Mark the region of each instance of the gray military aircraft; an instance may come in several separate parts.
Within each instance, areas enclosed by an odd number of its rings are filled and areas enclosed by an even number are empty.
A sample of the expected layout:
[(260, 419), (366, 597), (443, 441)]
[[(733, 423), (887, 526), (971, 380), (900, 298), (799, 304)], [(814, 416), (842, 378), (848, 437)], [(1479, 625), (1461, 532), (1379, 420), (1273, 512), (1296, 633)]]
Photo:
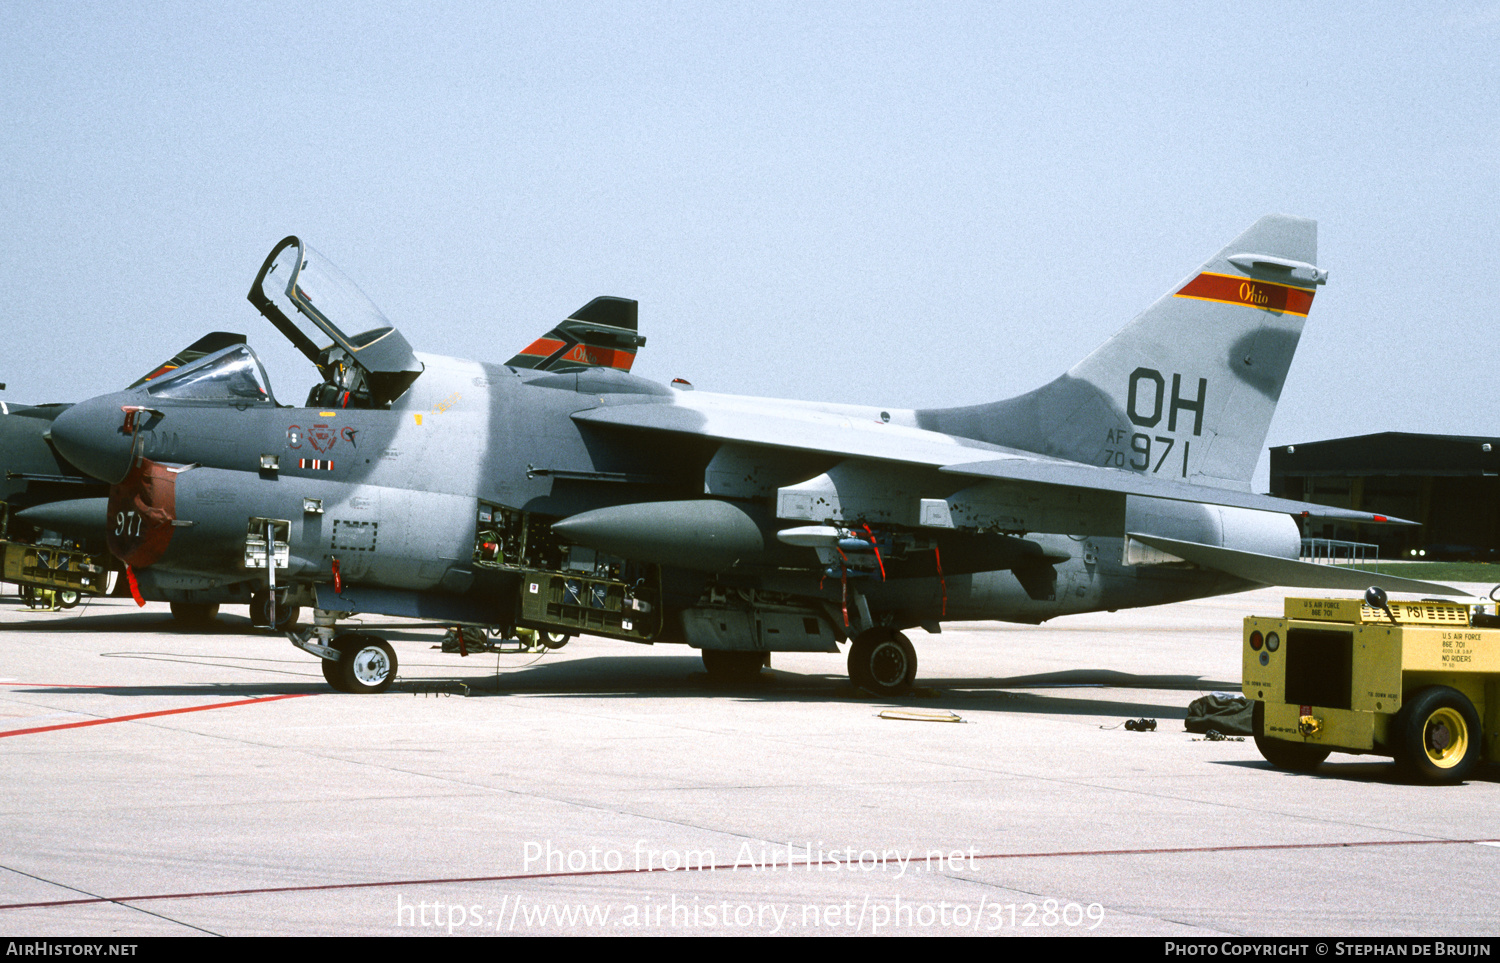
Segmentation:
[[(83, 596), (107, 592), (118, 572), (106, 555), (103, 498), (109, 487), (68, 464), (47, 441), (53, 420), (68, 404), (16, 405), (0, 402), (0, 559), (4, 559), (0, 578), (18, 584), (23, 598), (36, 600), (39, 592), (56, 591), (61, 607), (72, 607)], [(244, 336), (216, 331), (199, 339), (131, 384), (131, 389), (227, 346), (246, 341)]]
[(909, 410), (726, 396), (655, 383), (628, 373), (641, 340), (633, 300), (600, 298), (503, 365), (419, 353), (349, 279), (296, 236), (276, 244), (252, 285), (249, 300), (312, 361), (322, 376), (302, 406), (281, 405), (249, 345), (231, 345), (137, 387), (80, 403), (56, 417), (50, 439), (72, 463), (108, 484), (109, 548), (155, 596), (200, 606), (264, 595), (273, 607), (312, 606), (313, 630), (292, 640), (321, 659), (327, 681), (345, 691), (383, 691), (397, 674), (396, 653), (375, 635), (338, 630), (339, 619), (375, 612), (464, 626), (591, 634), (644, 643), (679, 642), (700, 649), (710, 674), (734, 677), (758, 673), (771, 651), (836, 651), (847, 640), (850, 679), (875, 693), (898, 693), (913, 683), (918, 659), (904, 630), (975, 618), (1037, 623), (1063, 614), (1165, 603), (1272, 583), (1442, 591), (1429, 583), (1337, 571), (1298, 562), (1298, 514), (1376, 523), (1402, 520), (1255, 495), (1249, 482), (1317, 287), (1328, 277), (1316, 264), (1315, 222), (1273, 215), (1260, 220), (1067, 373), (1028, 394), (983, 405)]

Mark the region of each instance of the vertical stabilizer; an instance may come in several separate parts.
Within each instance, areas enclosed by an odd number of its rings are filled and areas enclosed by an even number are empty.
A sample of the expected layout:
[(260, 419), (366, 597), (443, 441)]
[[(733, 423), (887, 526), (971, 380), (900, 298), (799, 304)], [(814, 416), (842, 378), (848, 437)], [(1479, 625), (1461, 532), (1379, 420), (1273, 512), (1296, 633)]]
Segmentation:
[(625, 372), (630, 370), (637, 351), (647, 340), (638, 335), (638, 304), (635, 300), (604, 296), (591, 301), (507, 362), (512, 367), (564, 372), (603, 366)]
[(1220, 487), (1247, 490), (1317, 287), (1326, 281), (1326, 272), (1316, 268), (1316, 221), (1273, 214), (1262, 218), (1063, 376), (1033, 392), (1005, 401), (969, 407), (918, 411), (921, 427), (1083, 462)]

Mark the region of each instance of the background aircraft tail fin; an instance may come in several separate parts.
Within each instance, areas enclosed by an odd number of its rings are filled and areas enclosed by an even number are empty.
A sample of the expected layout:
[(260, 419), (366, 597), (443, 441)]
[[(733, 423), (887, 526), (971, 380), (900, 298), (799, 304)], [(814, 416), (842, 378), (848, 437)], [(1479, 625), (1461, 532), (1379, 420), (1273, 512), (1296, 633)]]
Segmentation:
[(918, 411), (918, 423), (925, 428), (1078, 461), (1219, 487), (1247, 490), (1316, 289), (1328, 276), (1316, 267), (1316, 221), (1273, 214), (1262, 218), (1063, 376), (1027, 394), (1004, 401), (969, 407)]
[(222, 332), (213, 332), (199, 339), (128, 386), (133, 388), (159, 377), (200, 358), (229, 346), (246, 343), (246, 337), (241, 334)]
[(609, 367), (626, 373), (631, 369), (637, 349), (647, 340), (637, 334), (638, 301), (603, 295), (592, 300), (507, 362), (512, 367), (564, 372), (596, 367)]

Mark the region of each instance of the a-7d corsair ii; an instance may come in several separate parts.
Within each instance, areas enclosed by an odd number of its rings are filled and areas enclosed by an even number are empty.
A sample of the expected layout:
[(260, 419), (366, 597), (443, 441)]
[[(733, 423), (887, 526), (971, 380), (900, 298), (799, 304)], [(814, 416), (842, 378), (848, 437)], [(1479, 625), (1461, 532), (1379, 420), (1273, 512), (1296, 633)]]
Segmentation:
[[(253, 284), (249, 298), (321, 372), (304, 406), (279, 405), (251, 348), (236, 344), (139, 387), (80, 403), (57, 418), (50, 437), (67, 459), (109, 484), (109, 547), (154, 594), (187, 605), (242, 601), (252, 592), (314, 608), (313, 633), (293, 640), (321, 657), (329, 682), (348, 691), (382, 691), (396, 675), (395, 652), (376, 636), (338, 631), (337, 620), (353, 613), (382, 613), (509, 630), (518, 627), (698, 647), (711, 674), (756, 673), (770, 651), (836, 651), (847, 640), (851, 680), (878, 693), (900, 692), (914, 680), (917, 657), (903, 630), (974, 618), (1036, 623), (1064, 614), (1157, 604), (1245, 589), (1255, 583), (1318, 584), (1338, 577), (1299, 562), (1295, 512), (1370, 522), (1386, 518), (1253, 495), (1248, 484), (1317, 286), (1327, 277), (1316, 265), (1315, 222), (1276, 215), (1260, 220), (1064, 376), (1024, 396), (972, 407), (907, 410), (734, 397), (656, 383), (628, 374), (637, 346), (635, 302), (602, 298), (503, 365), (418, 353), (349, 280), (294, 236), (276, 246)], [(1434, 591), (1429, 584), (1355, 574), (1358, 583)]]

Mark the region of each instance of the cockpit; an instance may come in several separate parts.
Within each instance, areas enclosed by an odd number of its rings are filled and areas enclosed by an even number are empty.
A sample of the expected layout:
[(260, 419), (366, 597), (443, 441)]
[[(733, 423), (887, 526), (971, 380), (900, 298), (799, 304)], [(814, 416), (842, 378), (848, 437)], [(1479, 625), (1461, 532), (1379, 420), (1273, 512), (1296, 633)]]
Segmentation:
[(342, 271), (295, 236), (285, 238), (269, 254), (247, 297), (319, 369), (324, 381), (312, 389), (306, 404), (311, 407), (385, 408), (402, 395), (424, 370), (405, 339), (377, 307)]
[(211, 354), (146, 384), (146, 390), (152, 398), (191, 402), (227, 403), (239, 406), (260, 405), (275, 406), (266, 373), (258, 358), (247, 345), (239, 344)]

